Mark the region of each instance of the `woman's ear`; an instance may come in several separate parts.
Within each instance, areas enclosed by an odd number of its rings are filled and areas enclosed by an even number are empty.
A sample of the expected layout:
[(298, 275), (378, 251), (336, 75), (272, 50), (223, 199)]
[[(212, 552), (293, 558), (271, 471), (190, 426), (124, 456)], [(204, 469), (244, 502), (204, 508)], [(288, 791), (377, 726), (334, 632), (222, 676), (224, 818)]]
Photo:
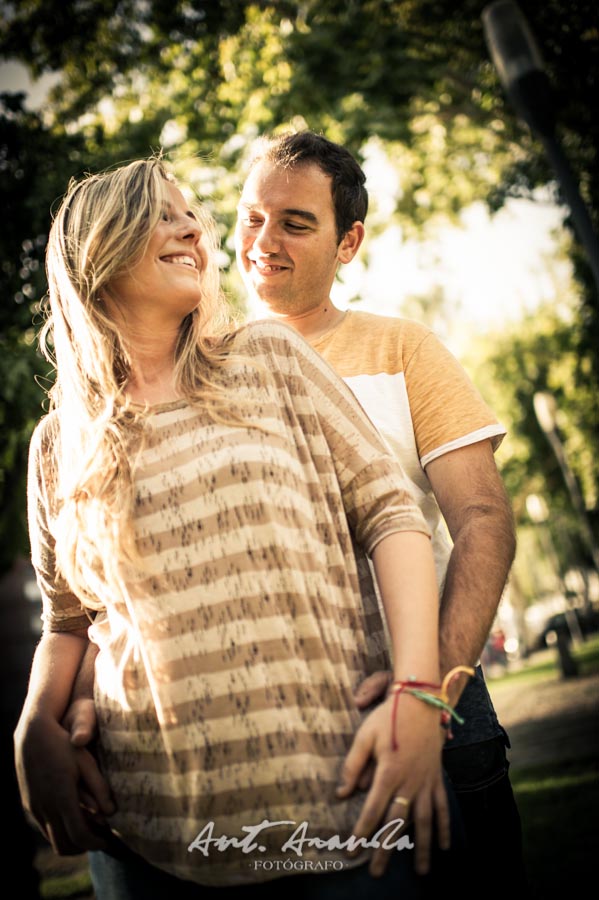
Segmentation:
[(355, 256), (363, 240), (365, 233), (364, 223), (356, 220), (345, 234), (339, 245), (338, 252), (338, 256), (339, 262), (345, 264), (351, 262)]

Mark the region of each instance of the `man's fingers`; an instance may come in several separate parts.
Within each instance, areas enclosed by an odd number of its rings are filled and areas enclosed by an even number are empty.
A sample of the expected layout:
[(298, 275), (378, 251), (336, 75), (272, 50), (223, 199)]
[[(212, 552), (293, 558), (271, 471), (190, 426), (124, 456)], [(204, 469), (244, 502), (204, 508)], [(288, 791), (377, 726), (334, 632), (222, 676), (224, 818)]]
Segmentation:
[(359, 685), (354, 694), (354, 699), (358, 708), (363, 709), (375, 703), (384, 699), (389, 685), (392, 679), (392, 672), (378, 671), (369, 676)]
[(365, 791), (370, 788), (374, 775), (375, 769), (374, 762), (370, 760), (364, 769), (358, 781), (357, 787), (361, 791)]
[(107, 816), (114, 815), (116, 808), (109, 787), (99, 768), (96, 760), (90, 752), (82, 749), (78, 753), (78, 763), (83, 791), (89, 795), (95, 803), (91, 803), (91, 808), (95, 807), (98, 812)]
[(32, 811), (24, 807), (23, 808), (25, 817), (30, 826), (38, 830), (49, 843), (51, 843), (51, 839), (46, 826), (44, 822), (37, 818)]
[(83, 788), (79, 787), (79, 803), (81, 807), (87, 814), (91, 815), (96, 822), (104, 822), (103, 818), (100, 813), (95, 798)]
[(86, 698), (82, 698), (72, 702), (64, 717), (62, 724), (65, 729), (69, 732), (71, 743), (75, 746), (82, 747), (86, 746), (95, 738), (97, 730), (97, 724), (94, 700)]
[(67, 856), (78, 855), (85, 851), (81, 847), (74, 845), (67, 836), (65, 831), (61, 824), (47, 825), (47, 837), (55, 854), (62, 856)]
[(44, 816), (38, 815), (35, 822), (42, 823), (42, 831), (51, 845), (55, 853), (59, 855), (77, 855), (90, 850), (98, 850), (105, 849), (106, 843), (102, 837), (99, 830), (95, 831), (91, 821), (86, 820), (79, 804), (79, 799), (76, 795), (66, 800), (59, 810), (49, 812)]
[(368, 738), (364, 728), (360, 727), (355, 736), (351, 747), (344, 761), (340, 776), (340, 782), (336, 790), (337, 797), (344, 798), (350, 795), (357, 785), (360, 778), (369, 762), (372, 746), (372, 740)]
[(438, 785), (434, 792), (433, 801), (435, 809), (435, 814), (437, 826), (437, 836), (439, 847), (443, 850), (449, 850), (451, 843), (451, 820), (446, 788), (441, 780)]
[(76, 811), (73, 810), (69, 816), (65, 818), (64, 823), (66, 838), (76, 850), (70, 852), (79, 853), (91, 850), (101, 850), (106, 848), (106, 841), (101, 833), (102, 826), (93, 822), (93, 819), (84, 814), (79, 805)]

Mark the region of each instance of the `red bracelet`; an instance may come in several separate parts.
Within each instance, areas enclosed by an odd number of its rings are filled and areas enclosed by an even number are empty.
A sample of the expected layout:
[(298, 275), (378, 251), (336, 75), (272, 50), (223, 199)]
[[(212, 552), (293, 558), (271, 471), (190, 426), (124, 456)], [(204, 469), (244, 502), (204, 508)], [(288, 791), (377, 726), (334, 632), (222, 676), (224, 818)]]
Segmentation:
[[(398, 742), (396, 736), (396, 723), (397, 711), (400, 695), (405, 692), (411, 693), (419, 699), (437, 706), (442, 707), (441, 718), (441, 725), (448, 730), (448, 739), (452, 738), (450, 727), (452, 714), (458, 721), (463, 722), (448, 703), (448, 690), (451, 684), (462, 672), (471, 676), (474, 675), (474, 668), (466, 666), (455, 666), (446, 676), (441, 684), (419, 681), (412, 675), (405, 681), (399, 680), (392, 682), (388, 692), (395, 694), (392, 710), (392, 736), (391, 747), (394, 751), (398, 749)], [(436, 690), (440, 694), (431, 694), (422, 690), (426, 688)]]

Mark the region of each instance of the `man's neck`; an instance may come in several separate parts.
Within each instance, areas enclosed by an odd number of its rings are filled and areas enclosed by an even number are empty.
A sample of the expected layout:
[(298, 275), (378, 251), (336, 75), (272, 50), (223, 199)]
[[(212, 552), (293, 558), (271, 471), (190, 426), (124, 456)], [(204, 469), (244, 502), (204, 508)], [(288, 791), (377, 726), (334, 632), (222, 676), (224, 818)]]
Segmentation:
[(291, 326), (310, 342), (316, 341), (341, 323), (345, 316), (345, 312), (336, 308), (331, 301), (327, 301), (315, 308), (296, 315), (274, 314), (276, 318)]

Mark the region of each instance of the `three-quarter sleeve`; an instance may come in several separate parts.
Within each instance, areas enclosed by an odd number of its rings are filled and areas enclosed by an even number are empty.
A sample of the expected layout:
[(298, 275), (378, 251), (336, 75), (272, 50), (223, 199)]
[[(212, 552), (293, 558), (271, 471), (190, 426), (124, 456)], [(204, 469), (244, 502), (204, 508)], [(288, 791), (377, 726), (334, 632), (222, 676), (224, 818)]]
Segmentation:
[(55, 417), (51, 414), (39, 423), (30, 441), (27, 492), (29, 537), (31, 548), (31, 559), (42, 598), (42, 619), (44, 632), (78, 631), (87, 627), (90, 623), (78, 598), (72, 593), (57, 567), (55, 551), (55, 540), (52, 530), (52, 523), (55, 518), (52, 513), (52, 488), (50, 475), (53, 450), (52, 436), (56, 426)]
[(329, 458), (332, 462), (348, 521), (357, 541), (369, 554), (385, 536), (398, 531), (418, 531), (430, 536), (424, 517), (415, 502), (400, 464), (389, 451), (380, 435), (350, 390), (336, 373), (310, 346), (303, 338), (289, 327), (278, 323), (255, 323), (250, 340), (269, 347), (271, 355), (269, 367), (275, 366), (283, 380), (295, 413), (305, 434), (310, 436), (311, 447), (317, 466), (319, 458)]

